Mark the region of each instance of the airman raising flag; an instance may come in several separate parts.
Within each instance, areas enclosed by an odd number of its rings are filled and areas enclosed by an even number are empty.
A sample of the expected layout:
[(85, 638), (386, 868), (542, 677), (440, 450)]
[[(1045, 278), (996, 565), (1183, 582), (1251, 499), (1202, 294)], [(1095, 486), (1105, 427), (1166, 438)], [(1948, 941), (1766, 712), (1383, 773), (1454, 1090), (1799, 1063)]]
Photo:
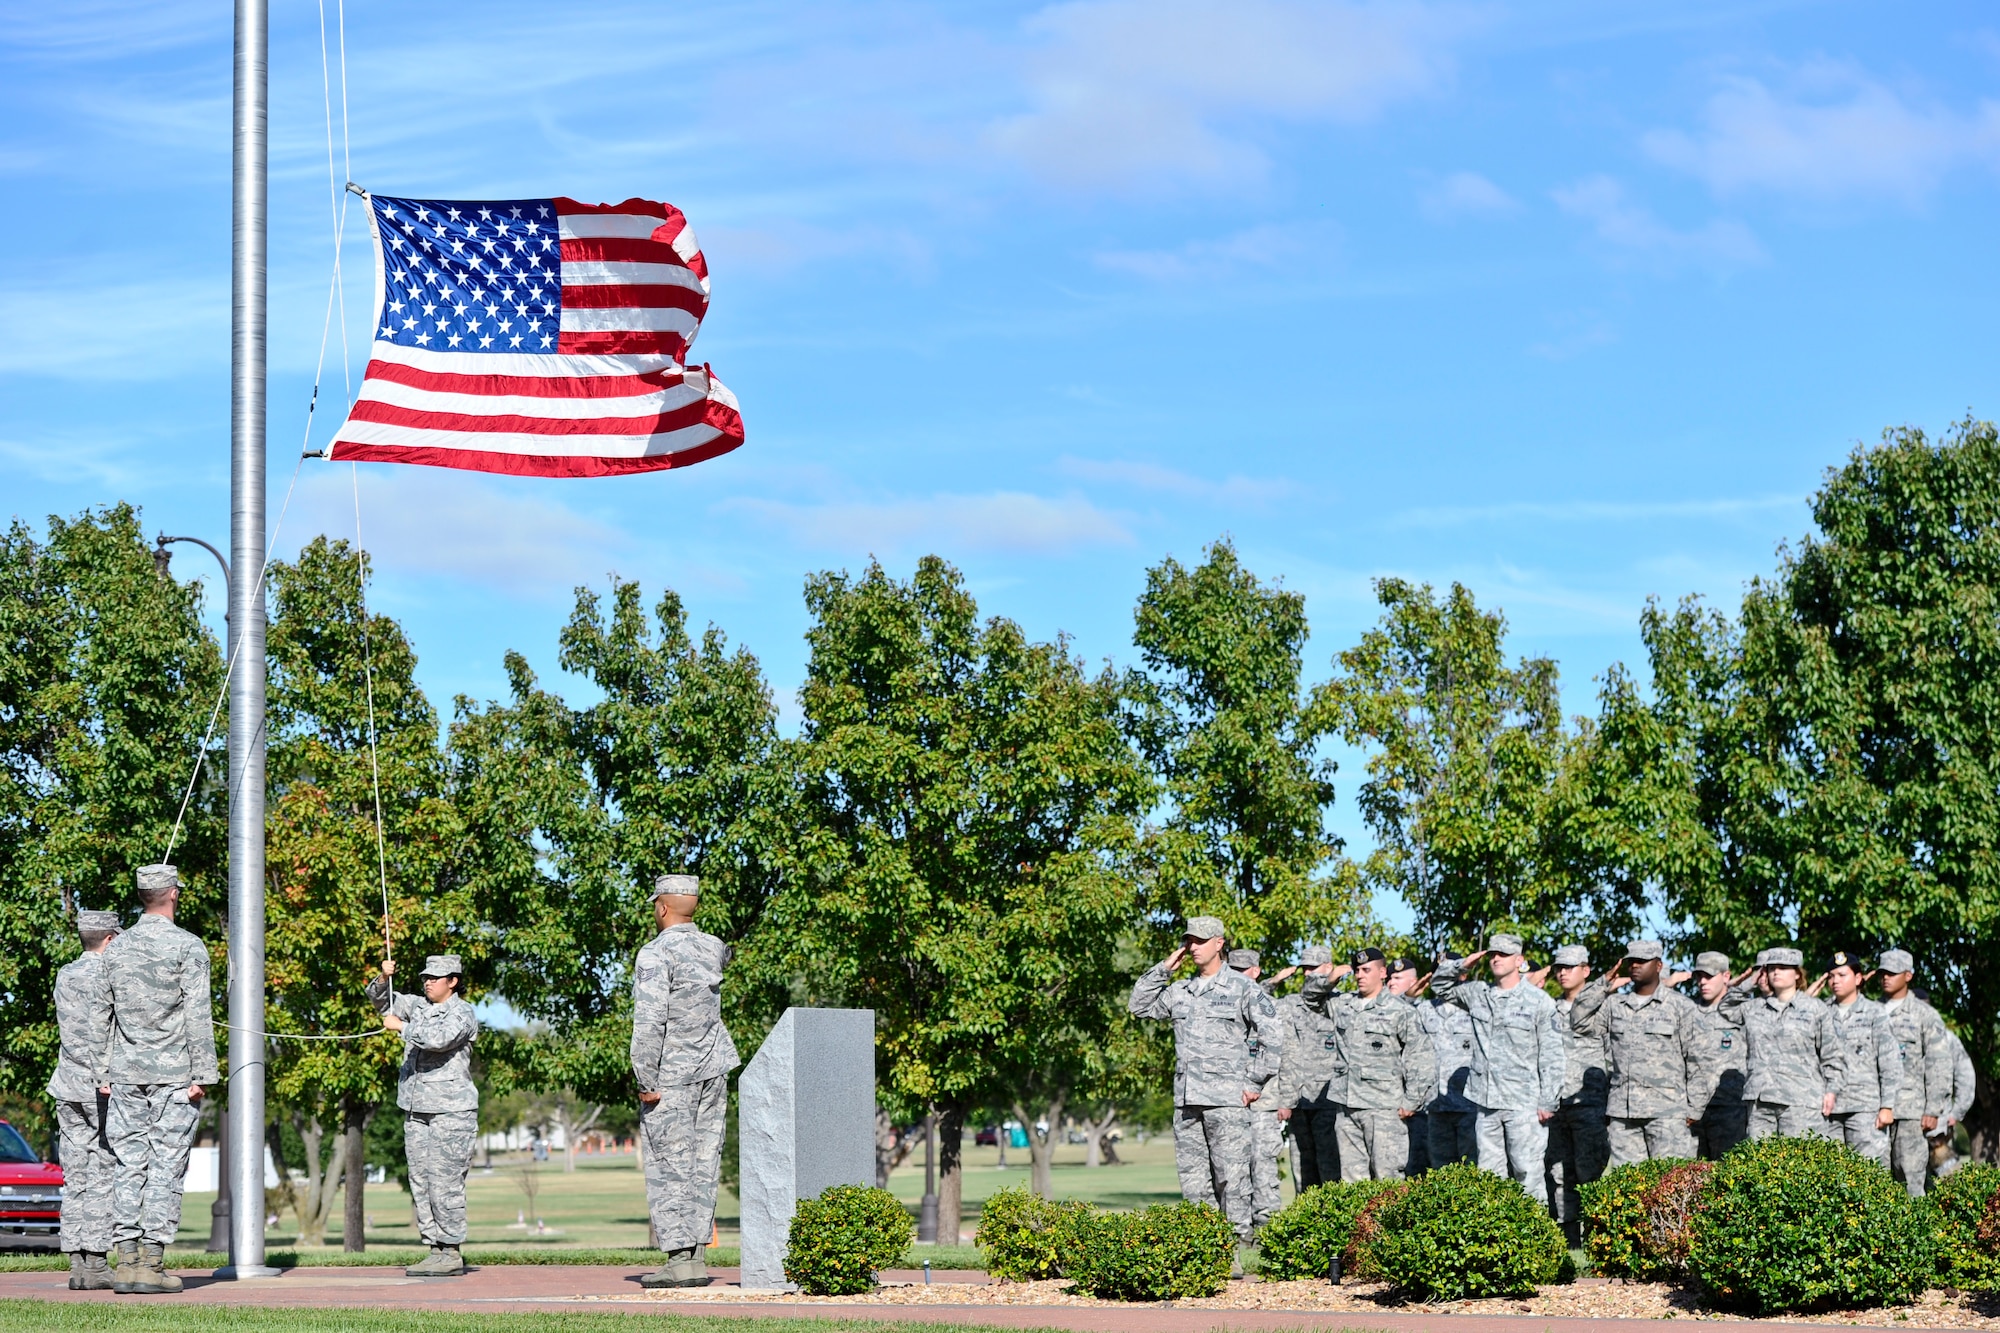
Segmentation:
[(639, 199), (593, 206), (562, 198), (467, 202), (367, 196), (377, 252), (374, 340), (364, 382), (327, 456), (335, 460), (394, 462), (539, 476), (603, 476), (687, 466), (735, 449), (745, 439), (738, 403), (705, 366), (685, 364), (709, 303), (708, 267), (682, 212), (670, 204)]

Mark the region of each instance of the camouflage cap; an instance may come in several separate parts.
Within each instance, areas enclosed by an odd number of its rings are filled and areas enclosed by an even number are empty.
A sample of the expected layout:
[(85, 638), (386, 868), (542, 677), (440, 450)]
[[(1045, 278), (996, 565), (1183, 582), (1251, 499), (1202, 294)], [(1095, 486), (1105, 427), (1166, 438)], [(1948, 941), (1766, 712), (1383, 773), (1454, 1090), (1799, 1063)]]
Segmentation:
[(1693, 969), (1695, 973), (1711, 976), (1730, 976), (1730, 961), (1726, 954), (1716, 951), (1704, 951), (1697, 955)]
[(655, 882), (652, 897), (656, 899), (661, 896), (674, 895), (699, 897), (699, 881), (697, 876), (682, 874), (665, 874), (658, 877)]
[(1753, 966), (1760, 968), (1767, 966), (1771, 963), (1772, 949), (1767, 948), (1759, 951), (1755, 957)]
[(1327, 945), (1308, 945), (1303, 948), (1300, 954), (1300, 966), (1309, 968), (1330, 964), (1332, 960), (1332, 951)]
[(106, 934), (117, 933), (123, 929), (117, 913), (110, 911), (80, 909), (77, 913), (76, 924), (80, 933), (89, 934)]
[(1802, 951), (1796, 948), (1784, 947), (1774, 947), (1768, 951), (1768, 966), (1786, 966), (1796, 968), (1803, 968), (1804, 960)]
[(1487, 952), (1498, 955), (1519, 955), (1524, 953), (1524, 943), (1518, 935), (1500, 933), (1490, 936), (1487, 946)]
[(1914, 972), (1915, 963), (1913, 955), (1908, 951), (1901, 949), (1891, 949), (1881, 952), (1878, 961), (1878, 968), (1884, 973), (1894, 974)]
[(1204, 915), (1188, 918), (1183, 937), (1204, 941), (1226, 936), (1226, 928), (1221, 920), (1213, 916)]
[(460, 956), (455, 954), (428, 955), (425, 968), (418, 974), (422, 977), (443, 977), (463, 974), (463, 968)]
[(1227, 955), (1227, 965), (1234, 970), (1243, 971), (1261, 967), (1261, 956), (1258, 951), (1250, 949), (1231, 949)]
[(1660, 940), (1640, 939), (1629, 942), (1623, 959), (1635, 961), (1659, 961), (1664, 959), (1664, 949)]
[(159, 892), (179, 886), (177, 868), (169, 864), (156, 864), (140, 867), (136, 873), (136, 883), (141, 892)]
[(1586, 965), (1590, 962), (1587, 948), (1579, 944), (1569, 944), (1561, 946), (1555, 950), (1552, 960), (1553, 966), (1564, 967)]

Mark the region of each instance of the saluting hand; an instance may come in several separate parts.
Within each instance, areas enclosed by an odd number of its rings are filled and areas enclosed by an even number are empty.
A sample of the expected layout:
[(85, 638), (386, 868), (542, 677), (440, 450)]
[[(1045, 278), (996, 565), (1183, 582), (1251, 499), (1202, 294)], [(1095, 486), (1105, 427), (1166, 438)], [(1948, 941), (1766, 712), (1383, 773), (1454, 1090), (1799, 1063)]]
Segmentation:
[(1552, 965), (1545, 965), (1540, 968), (1528, 973), (1526, 979), (1533, 986), (1540, 988), (1544, 986), (1551, 971)]
[(1804, 993), (1812, 997), (1818, 997), (1829, 977), (1830, 973), (1822, 973), (1806, 987)]
[(1273, 984), (1281, 983), (1299, 971), (1297, 965), (1288, 965), (1268, 980)]
[(1184, 945), (1175, 949), (1164, 961), (1162, 966), (1170, 972), (1176, 969), (1185, 958), (1188, 952), (1187, 947)]
[(1669, 987), (1676, 987), (1692, 978), (1692, 973), (1688, 971), (1678, 970), (1670, 974), (1666, 983)]

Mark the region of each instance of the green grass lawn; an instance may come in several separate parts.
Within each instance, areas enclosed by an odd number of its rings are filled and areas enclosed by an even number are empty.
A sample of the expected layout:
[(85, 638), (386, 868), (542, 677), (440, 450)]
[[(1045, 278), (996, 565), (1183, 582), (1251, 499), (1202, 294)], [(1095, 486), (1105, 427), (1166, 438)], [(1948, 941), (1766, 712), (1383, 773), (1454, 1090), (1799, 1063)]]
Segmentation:
[[(456, 1314), (364, 1309), (268, 1309), (203, 1305), (198, 1318), (205, 1333), (407, 1333), (420, 1328), (426, 1333), (632, 1333), (632, 1315), (579, 1313)], [(193, 1316), (187, 1308), (172, 1302), (150, 1304), (0, 1300), (0, 1333), (185, 1333)], [(648, 1313), (646, 1328), (664, 1333), (963, 1333), (963, 1325), (856, 1319), (762, 1318)], [(1017, 1333), (1045, 1333), (1041, 1330), (1022, 1330)]]

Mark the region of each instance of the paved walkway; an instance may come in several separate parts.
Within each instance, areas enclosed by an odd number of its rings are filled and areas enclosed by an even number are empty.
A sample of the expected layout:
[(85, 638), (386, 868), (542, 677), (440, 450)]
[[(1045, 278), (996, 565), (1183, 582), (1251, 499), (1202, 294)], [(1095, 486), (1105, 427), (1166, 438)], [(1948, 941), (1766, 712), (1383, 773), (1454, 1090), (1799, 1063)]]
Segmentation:
[[(371, 1308), (493, 1313), (567, 1310), (640, 1315), (665, 1312), (709, 1316), (869, 1319), (900, 1322), (942, 1322), (1005, 1328), (1053, 1328), (1086, 1333), (1209, 1333), (1213, 1330), (1357, 1329), (1395, 1333), (1634, 1333), (1635, 1320), (1468, 1315), (1387, 1310), (1362, 1314), (1168, 1308), (1146, 1305), (1125, 1307), (851, 1304), (834, 1305), (784, 1301), (731, 1304), (654, 1299), (613, 1303), (604, 1297), (639, 1297), (638, 1269), (497, 1264), (456, 1279), (408, 1278), (397, 1268), (296, 1268), (269, 1280), (223, 1282), (200, 1270), (180, 1270), (187, 1289), (181, 1295), (144, 1297), (68, 1291), (63, 1272), (0, 1273), (0, 1298), (105, 1301), (134, 1306), (241, 1304), (277, 1307)], [(1701, 1319), (1703, 1333), (1782, 1333), (1785, 1329), (1828, 1333), (1824, 1325)], [(986, 1283), (984, 1273), (933, 1270), (932, 1284)], [(884, 1282), (922, 1282), (921, 1271), (884, 1272)], [(737, 1269), (712, 1269), (718, 1283), (735, 1283)]]

